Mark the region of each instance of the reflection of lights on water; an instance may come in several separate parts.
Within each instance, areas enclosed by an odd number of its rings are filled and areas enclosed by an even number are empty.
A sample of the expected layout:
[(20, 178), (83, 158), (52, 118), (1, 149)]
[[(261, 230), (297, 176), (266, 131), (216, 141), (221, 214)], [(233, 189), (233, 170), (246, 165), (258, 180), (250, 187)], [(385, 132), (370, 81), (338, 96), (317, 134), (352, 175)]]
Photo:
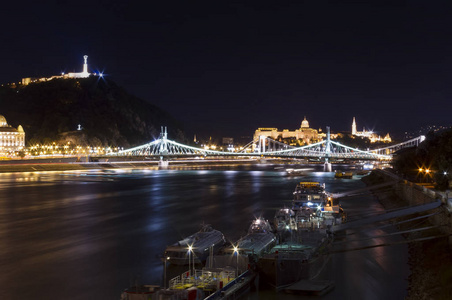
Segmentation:
[(332, 172), (313, 172), (313, 174), (312, 172), (313, 176), (320, 177), (324, 177), (331, 176)]
[(207, 170), (199, 170), (197, 171), (196, 172), (196, 173), (202, 175), (207, 174), (210, 172)]
[(250, 174), (254, 176), (262, 176), (263, 172), (264, 171), (251, 171)]

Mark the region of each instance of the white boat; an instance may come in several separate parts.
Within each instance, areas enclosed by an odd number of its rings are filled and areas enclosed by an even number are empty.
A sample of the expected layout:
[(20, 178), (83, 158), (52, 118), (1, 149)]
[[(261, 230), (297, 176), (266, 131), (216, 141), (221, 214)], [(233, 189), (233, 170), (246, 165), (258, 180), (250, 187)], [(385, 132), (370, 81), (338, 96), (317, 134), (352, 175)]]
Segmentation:
[(295, 217), (295, 213), (292, 209), (284, 207), (284, 208), (279, 209), (275, 214), (274, 221), (274, 225), (277, 232), (281, 231), (293, 229), (296, 229)]
[(299, 182), (296, 187), (293, 193), (294, 196), (293, 201), (293, 209), (296, 210), (304, 206), (313, 207), (325, 204), (329, 195), (325, 190), (325, 183), (321, 184), (318, 182)]
[(248, 230), (248, 234), (237, 241), (236, 246), (240, 252), (246, 254), (258, 257), (271, 249), (276, 243), (276, 237), (272, 231), (271, 226), (268, 221), (262, 218), (258, 218), (253, 220)]
[(293, 206), (292, 208), (295, 213), (295, 220), (299, 227), (304, 227), (312, 223), (310, 223), (313, 218), (322, 218), (322, 223), (329, 225), (336, 225), (340, 224), (346, 220), (346, 214), (341, 207), (338, 199), (333, 198), (332, 195), (325, 190), (325, 184), (321, 184), (318, 182), (300, 182), (296, 187), (294, 193)]
[[(214, 229), (209, 225), (203, 225), (201, 230), (189, 236), (166, 248), (165, 253), (165, 257), (167, 261), (173, 264), (182, 265), (188, 264), (193, 262), (196, 263), (201, 263), (205, 261), (209, 255), (217, 253), (225, 244), (226, 240), (223, 234), (219, 231)], [(191, 262), (188, 261), (190, 257)]]
[(331, 231), (331, 227), (341, 223), (343, 219), (341, 217), (344, 212), (340, 207), (338, 201), (333, 199), (330, 194), (325, 191), (325, 185), (318, 182), (300, 182), (295, 189), (292, 209), (295, 213), (296, 230), (290, 230), (289, 234), (279, 227), (277, 233), (280, 243), (269, 252), (262, 256), (257, 262), (257, 268), (261, 281), (279, 290), (300, 280), (310, 280), (316, 277), (324, 267), (328, 259), (328, 250), (331, 245), (333, 238)]
[(306, 175), (314, 169), (310, 168), (303, 168), (297, 169), (291, 168), (287, 168), (286, 170), (286, 174), (289, 176), (304, 176)]

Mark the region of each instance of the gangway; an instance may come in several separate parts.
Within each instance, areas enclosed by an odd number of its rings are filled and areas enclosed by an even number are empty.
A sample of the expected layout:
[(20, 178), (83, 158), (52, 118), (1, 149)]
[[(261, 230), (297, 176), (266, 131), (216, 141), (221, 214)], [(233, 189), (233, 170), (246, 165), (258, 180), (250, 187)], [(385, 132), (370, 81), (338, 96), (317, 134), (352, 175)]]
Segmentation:
[(397, 183), (397, 181), (391, 181), (383, 183), (374, 185), (359, 189), (348, 191), (341, 193), (330, 193), (333, 198), (342, 198), (348, 196), (354, 196), (362, 194), (369, 191), (384, 187), (393, 185)]
[(425, 204), (414, 206), (407, 207), (397, 210), (382, 214), (371, 217), (358, 220), (337, 225), (331, 228), (331, 232), (337, 232), (364, 226), (369, 224), (376, 223), (384, 221), (391, 219), (405, 216), (413, 214), (427, 211), (438, 207), (443, 203), (439, 200)]

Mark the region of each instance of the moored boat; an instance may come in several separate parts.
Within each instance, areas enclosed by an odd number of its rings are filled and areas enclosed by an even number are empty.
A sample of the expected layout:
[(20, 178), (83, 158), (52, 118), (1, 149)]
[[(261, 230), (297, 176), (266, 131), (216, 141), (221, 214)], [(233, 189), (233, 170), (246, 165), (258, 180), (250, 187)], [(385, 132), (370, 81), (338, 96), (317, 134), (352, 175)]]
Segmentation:
[(324, 230), (319, 230), (309, 231), (303, 231), (293, 232), (293, 242), (288, 241), (278, 245), (273, 248), (270, 253), (264, 255), (257, 261), (257, 268), (261, 283), (268, 285), (279, 290), (301, 280), (309, 280), (314, 278), (318, 275), (325, 265), (328, 259), (328, 250), (331, 245), (332, 237)]
[(255, 258), (259, 257), (272, 248), (276, 243), (276, 237), (272, 230), (271, 226), (268, 221), (262, 218), (258, 218), (253, 220), (248, 230), (247, 235), (241, 238), (235, 243), (235, 247), (240, 253), (248, 255)]
[(284, 207), (284, 208), (279, 209), (275, 214), (274, 221), (274, 226), (277, 232), (278, 231), (287, 230), (291, 229), (295, 229), (295, 213), (292, 209)]
[(180, 265), (189, 264), (189, 257), (193, 263), (201, 263), (205, 261), (210, 254), (218, 252), (226, 243), (226, 240), (223, 234), (219, 231), (214, 229), (209, 225), (203, 225), (199, 231), (189, 236), (166, 248), (165, 253), (165, 257), (169, 263)]
[(353, 172), (351, 171), (343, 171), (337, 170), (335, 173), (335, 178), (344, 179), (349, 179), (353, 178)]
[(311, 168), (303, 168), (297, 169), (291, 168), (287, 168), (286, 171), (287, 176), (305, 176), (314, 169)]
[(318, 182), (300, 182), (295, 189), (292, 209), (295, 213), (294, 219), (297, 225), (296, 230), (291, 230), (289, 234), (282, 234), (282, 228), (278, 226), (277, 237), (283, 237), (275, 247), (268, 253), (259, 258), (257, 262), (257, 268), (260, 277), (260, 281), (277, 289), (281, 289), (298, 281), (303, 280), (309, 280), (313, 278), (321, 271), (327, 260), (328, 256), (328, 249), (331, 245), (333, 238), (330, 228), (343, 222), (345, 213), (340, 206), (338, 199), (333, 199), (329, 193), (325, 191), (325, 185)]
[(297, 210), (303, 206), (314, 207), (325, 204), (329, 195), (325, 190), (325, 183), (321, 184), (318, 182), (299, 182), (296, 187), (293, 193), (293, 210)]

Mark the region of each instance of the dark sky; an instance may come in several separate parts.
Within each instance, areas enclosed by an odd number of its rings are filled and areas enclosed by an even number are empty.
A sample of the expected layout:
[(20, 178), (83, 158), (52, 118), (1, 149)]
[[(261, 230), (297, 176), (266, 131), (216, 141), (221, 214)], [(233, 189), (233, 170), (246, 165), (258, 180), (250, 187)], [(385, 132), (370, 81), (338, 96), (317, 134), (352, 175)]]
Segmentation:
[(15, 82), (23, 77), (56, 75), (63, 71), (82, 71), (83, 55), (88, 55), (89, 69), (102, 71), (133, 94), (163, 108), (185, 123), (188, 130), (199, 135), (228, 136), (252, 135), (257, 127), (274, 127), (293, 130), (299, 127), (305, 115), (313, 128), (330, 126), (333, 131), (350, 130), (353, 117), (357, 118), (358, 130), (364, 126), (383, 134), (415, 129), (428, 124), (451, 125), (452, 105), (452, 8), (451, 1), (375, 1), (371, 2), (353, 1), (194, 1), (94, 1), (17, 1), (2, 5), (0, 16), (1, 32), (0, 83)]

